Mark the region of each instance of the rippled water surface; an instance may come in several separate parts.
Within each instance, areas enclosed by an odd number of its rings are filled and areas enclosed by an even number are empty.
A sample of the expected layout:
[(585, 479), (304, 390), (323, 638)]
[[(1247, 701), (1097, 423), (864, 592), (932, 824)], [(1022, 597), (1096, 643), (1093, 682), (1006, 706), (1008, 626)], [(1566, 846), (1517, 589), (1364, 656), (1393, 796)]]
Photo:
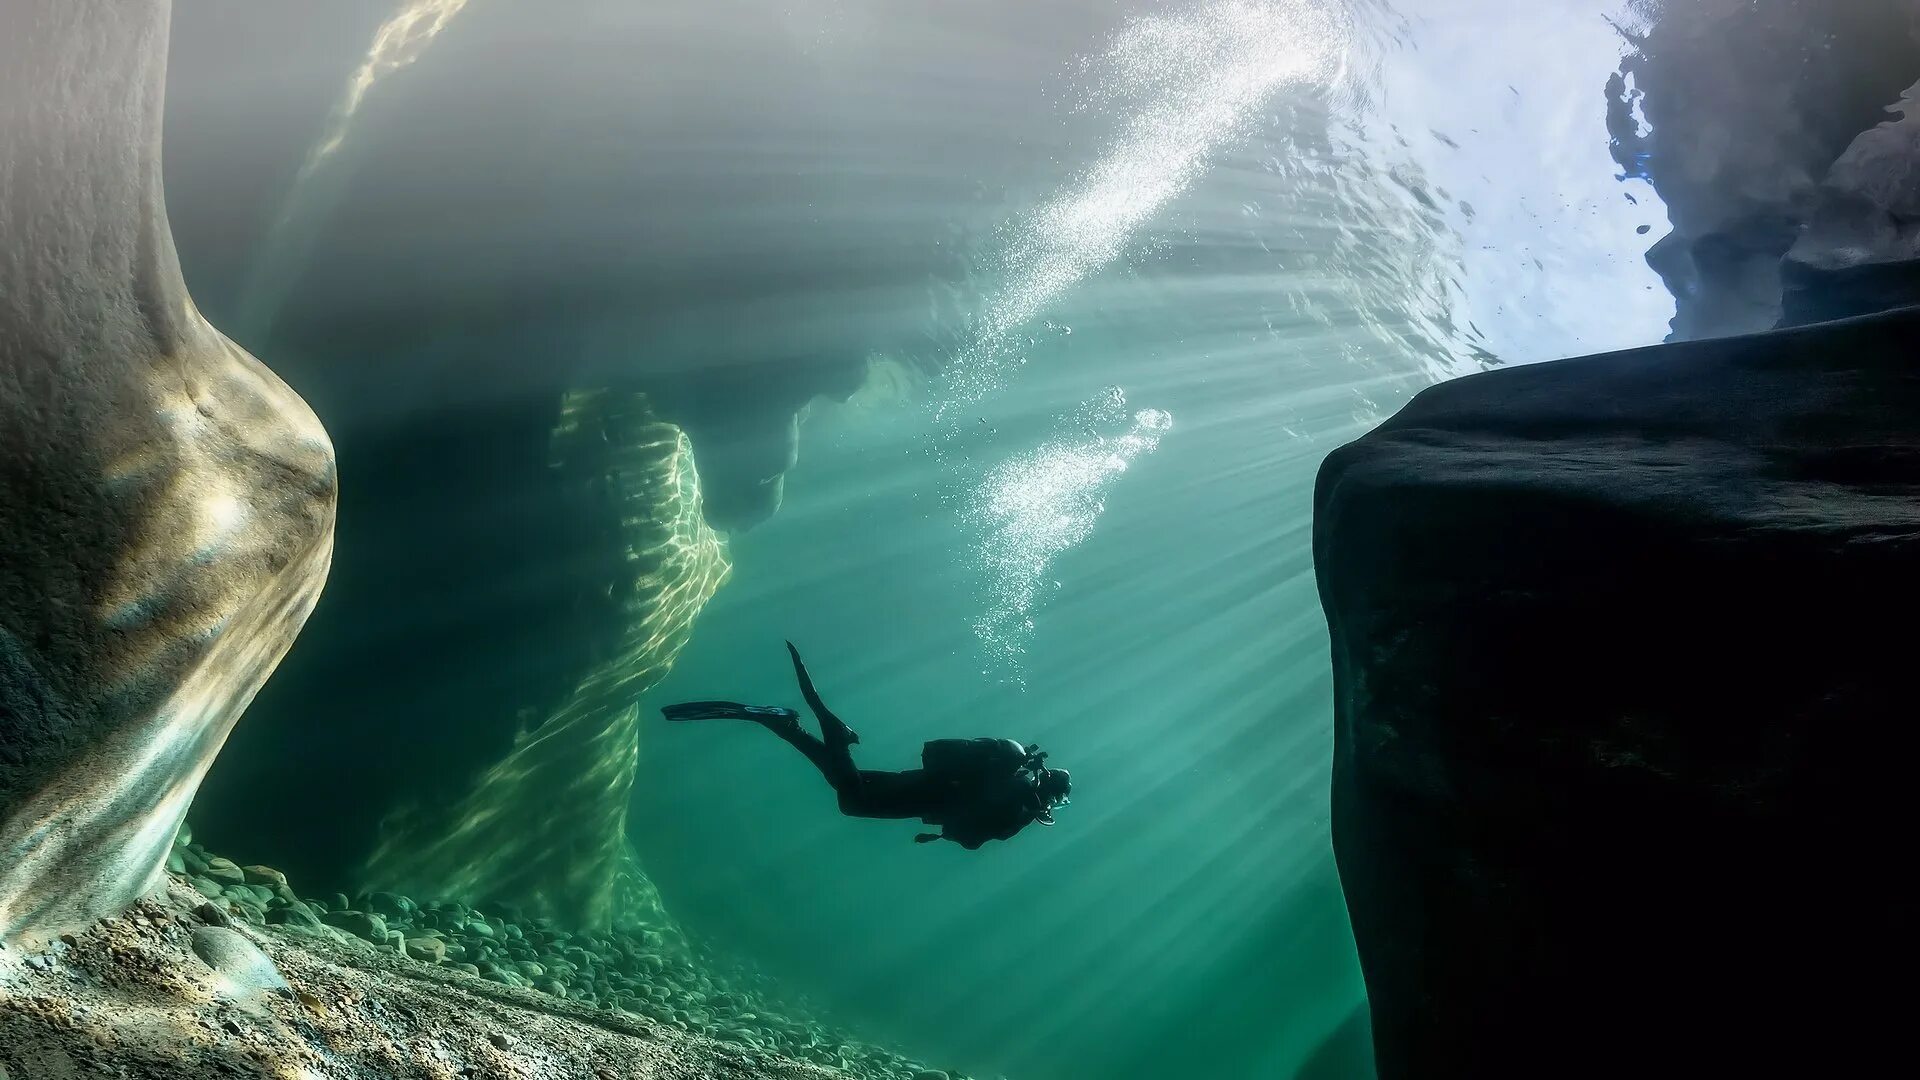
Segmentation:
[[(1362, 988), (1328, 842), (1330, 681), (1308, 546), (1317, 462), (1432, 382), (1488, 368), (1658, 341), (1673, 307), (1640, 256), (1665, 227), (1658, 200), (1608, 158), (1602, 92), (1634, 13), (1604, 0), (1192, 0), (1185, 2), (833, 0), (527, 4), (421, 0), (408, 9), (367, 1), (316, 15), (278, 79), (246, 58), (175, 74), (169, 169), (184, 257), (205, 305), (270, 359), (331, 319), (333, 338), (449, 355), (430, 384), (280, 356), (336, 434), (347, 484), (359, 434), (487, 414), (564, 356), (586, 379), (727, 370), (743, 416), (793, 372), (845, 368), (844, 387), (805, 406), (778, 511), (729, 537), (733, 566), (667, 681), (647, 692), (629, 835), (666, 908), (688, 929), (745, 958), (865, 1037), (967, 1074), (1036, 1080), (1368, 1076)], [(800, 646), (827, 701), (862, 733), (862, 765), (907, 768), (930, 738), (994, 734), (1042, 744), (1075, 780), (1060, 823), (975, 852), (909, 843), (911, 824), (845, 820), (807, 763), (751, 725), (664, 726), (650, 711), (675, 699), (718, 697), (798, 705), (781, 640)], [(209, 782), (210, 815), (268, 763), (261, 711), (296, 710), (315, 684), (296, 651)], [(746, 453), (721, 422), (691, 433), (703, 475)], [(176, 39), (230, 33), (221, 4), (181, 0)], [(550, 98), (607, 110), (536, 115), (522, 88), (619, 87)], [(324, 610), (309, 635), (407, 646), (396, 628), (326, 624)], [(455, 244), (443, 221), (489, 223)], [(539, 163), (487, 187), (505, 160)], [(533, 314), (495, 334), (502, 305)], [(293, 33), (293, 14), (255, 31)]]

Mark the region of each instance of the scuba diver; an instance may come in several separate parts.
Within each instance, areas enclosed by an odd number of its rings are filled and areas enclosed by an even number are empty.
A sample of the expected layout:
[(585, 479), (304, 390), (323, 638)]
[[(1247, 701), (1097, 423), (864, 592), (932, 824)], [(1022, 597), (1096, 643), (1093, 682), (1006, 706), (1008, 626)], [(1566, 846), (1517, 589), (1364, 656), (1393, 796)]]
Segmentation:
[(786, 643), (804, 699), (822, 727), (819, 739), (803, 728), (796, 710), (723, 701), (700, 701), (666, 706), (662, 711), (668, 721), (738, 719), (756, 722), (801, 751), (836, 790), (840, 810), (847, 816), (888, 819), (917, 819), (942, 831), (915, 835), (918, 844), (947, 839), (973, 851), (989, 840), (1008, 840), (1030, 823), (1055, 824), (1051, 811), (1067, 804), (1071, 782), (1066, 770), (1046, 768), (1040, 748), (1002, 739), (944, 739), (927, 742), (922, 749), (922, 768), (895, 772), (858, 769), (849, 749), (860, 741), (858, 735), (823, 704), (794, 645)]

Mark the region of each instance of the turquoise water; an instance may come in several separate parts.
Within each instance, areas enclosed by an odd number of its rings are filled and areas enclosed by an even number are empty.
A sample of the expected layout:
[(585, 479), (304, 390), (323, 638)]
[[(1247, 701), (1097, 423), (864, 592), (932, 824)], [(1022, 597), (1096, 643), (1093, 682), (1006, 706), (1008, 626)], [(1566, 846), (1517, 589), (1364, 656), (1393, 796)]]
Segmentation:
[[(1535, 4), (1526, 14), (1498, 1), (960, 5), (961, 12), (903, 14), (878, 3), (784, 5), (773, 32), (728, 21), (752, 5), (664, 6), (635, 51), (677, 54), (655, 97), (659, 144), (602, 152), (589, 141), (550, 164), (599, 193), (645, 190), (596, 230), (561, 231), (555, 250), (642, 252), (595, 282), (645, 284), (590, 305), (564, 306), (536, 328), (564, 327), (582, 379), (730, 364), (746, 411), (764, 372), (830, 353), (855, 374), (849, 400), (815, 399), (803, 410), (778, 512), (728, 539), (732, 570), (664, 681), (643, 693), (627, 835), (665, 911), (861, 1037), (975, 1076), (1025, 1080), (1368, 1076), (1364, 999), (1328, 842), (1329, 670), (1309, 559), (1310, 492), (1317, 463), (1425, 385), (1500, 364), (1658, 341), (1672, 312), (1639, 256), (1664, 229), (1645, 185), (1621, 183), (1607, 154), (1602, 87), (1622, 40), (1605, 19), (1628, 6), (1587, 0)], [(474, 220), (494, 244), (435, 248), (407, 225), (432, 171), (389, 164), (431, 139), (486, 132), (493, 86), (446, 93), (447, 72), (424, 50), (380, 93), (433, 98), (431, 130), (375, 115), (383, 134), (355, 142), (356, 117), (303, 97), (298, 137), (255, 187), (251, 245), (215, 242), (221, 208), (185, 197), (182, 255), (209, 309), (254, 326), (250, 348), (276, 362), (335, 431), (345, 486), (389, 466), (395, 435), (525, 409), (532, 428), (556, 403), (518, 380), (558, 362), (533, 329), (499, 327), (477, 262), (558, 266), (537, 283), (565, 298), (571, 274), (600, 263), (556, 256), (528, 230)], [(325, 731), (406, 742), (405, 724), (437, 733), (420, 743), (482, 761), (499, 656), (566, 652), (576, 626), (562, 613), (527, 645), (490, 623), (492, 597), (572, 588), (576, 567), (519, 563), (429, 612), (381, 606), (388, 588), (373, 541), (407, 527), (405, 490), (357, 509), (345, 494), (340, 569), (315, 623), (235, 737), (207, 789), (195, 826), (214, 849), (272, 861), (335, 886), (373, 813), (332, 789), (298, 799), (296, 774), (332, 754), (405, 778), (420, 752), (330, 749)], [(842, 819), (816, 772), (765, 731), (738, 723), (667, 727), (656, 707), (691, 697), (799, 705), (781, 642), (806, 655), (823, 695), (861, 734), (865, 768), (909, 768), (924, 740), (985, 735), (1037, 742), (1074, 774), (1074, 800), (1052, 827), (974, 852), (914, 845), (913, 824)], [(792, 60), (822, 97), (787, 100), (794, 123), (764, 112), (734, 115), (735, 77)], [(478, 50), (460, 19), (511, 23), (506, 5), (448, 12), (435, 48)], [(312, 169), (313, 149), (342, 131), (358, 180)], [(381, 4), (344, 14), (329, 32), (364, 42), (387, 15)], [(347, 85), (353, 48), (314, 59), (314, 87)], [(732, 453), (721, 434), (692, 433), (697, 465)], [(518, 500), (516, 480), (473, 484), (471, 499)], [(184, 0), (178, 36), (210, 23)], [(524, 821), (566, 843), (566, 820)], [(182, 177), (205, 177), (203, 160), (169, 163)], [(472, 536), (507, 530), (476, 511)], [(296, 329), (332, 317), (334, 338)]]

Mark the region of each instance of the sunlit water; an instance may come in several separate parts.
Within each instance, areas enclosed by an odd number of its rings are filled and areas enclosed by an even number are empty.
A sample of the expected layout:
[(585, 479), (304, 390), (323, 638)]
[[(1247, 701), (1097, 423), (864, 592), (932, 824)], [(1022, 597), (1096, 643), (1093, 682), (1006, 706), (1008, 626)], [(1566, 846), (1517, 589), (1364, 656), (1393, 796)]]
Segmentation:
[[(963, 382), (902, 400), (815, 407), (781, 516), (735, 543), (738, 570), (659, 700), (723, 693), (793, 702), (779, 641), (791, 636), (807, 653), (830, 703), (863, 730), (863, 762), (908, 765), (922, 739), (996, 733), (1038, 742), (1075, 773), (1076, 795), (1058, 826), (976, 854), (915, 847), (906, 827), (840, 820), (809, 767), (757, 730), (661, 731), (642, 761), (643, 849), (674, 910), (881, 1035), (979, 1074), (1024, 1077), (1252, 1077), (1363, 1074), (1362, 992), (1327, 841), (1330, 682), (1308, 551), (1311, 481), (1319, 459), (1437, 377), (1659, 339), (1672, 308), (1641, 263), (1635, 225), (1660, 222), (1647, 190), (1616, 183), (1598, 124), (1598, 91), (1620, 47), (1594, 5), (1554, 5), (1527, 16), (1488, 2), (1401, 23), (1379, 9), (1301, 19), (1299, 5), (1205, 4), (1190, 23), (1137, 24), (1061, 70), (1114, 81), (1053, 108), (1106, 110), (1104, 131), (1060, 146), (1058, 186), (1037, 191), (984, 252), (983, 304), (960, 348)], [(1247, 17), (1276, 52), (1320, 55), (1293, 66), (1235, 38)]]
[[(657, 174), (717, 192), (685, 226), (692, 254), (651, 268), (690, 296), (678, 321), (605, 320), (589, 329), (601, 352), (794, 354), (794, 335), (863, 342), (870, 378), (850, 401), (813, 404), (779, 514), (731, 541), (735, 573), (705, 612), (675, 671), (643, 704), (712, 696), (797, 705), (781, 640), (800, 646), (828, 703), (860, 730), (866, 768), (910, 767), (925, 739), (990, 734), (1041, 743), (1076, 781), (1058, 824), (976, 852), (910, 843), (912, 825), (841, 819), (817, 774), (785, 746), (746, 724), (646, 729), (632, 836), (669, 909), (691, 930), (750, 960), (869, 1039), (977, 1075), (1047, 1080), (1365, 1076), (1363, 993), (1327, 839), (1330, 679), (1309, 554), (1311, 482), (1320, 459), (1436, 380), (1477, 370), (1659, 340), (1672, 305), (1639, 257), (1664, 224), (1649, 189), (1617, 180), (1606, 149), (1602, 88), (1621, 51), (1615, 2), (1235, 0), (1097, 5), (980, 3), (926, 17), (920, 6), (811, 0), (775, 15), (792, 49), (830, 67), (844, 95), (833, 138), (774, 144), (700, 130), (650, 151)], [(739, 313), (690, 285), (780, 262), (801, 227), (843, 241), (842, 261)], [(800, 193), (728, 200), (728, 177), (772, 169), (850, 177), (838, 201)], [(301, 176), (355, 161), (352, 95), (334, 101)], [(250, 318), (267, 320), (291, 273), (270, 251), (240, 287)], [(680, 36), (685, 71), (729, 71), (731, 30)], [(458, 2), (401, 25), (459, 27)], [(345, 59), (341, 86), (383, 67)], [(728, 89), (683, 79), (709, 105)], [(918, 244), (941, 252), (902, 263), (897, 251)]]

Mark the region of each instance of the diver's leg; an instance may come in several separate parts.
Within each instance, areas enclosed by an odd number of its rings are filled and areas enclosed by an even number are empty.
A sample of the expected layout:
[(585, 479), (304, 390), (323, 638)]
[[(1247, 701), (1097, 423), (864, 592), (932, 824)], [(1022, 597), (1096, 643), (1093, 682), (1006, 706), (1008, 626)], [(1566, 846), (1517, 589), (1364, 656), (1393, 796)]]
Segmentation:
[(758, 719), (762, 725), (801, 752), (822, 774), (843, 798), (848, 789), (858, 784), (859, 773), (845, 745), (834, 747), (808, 732), (801, 725), (797, 715), (789, 710), (786, 717)]
[(926, 818), (940, 815), (940, 795), (938, 783), (922, 770), (895, 772), (860, 770), (855, 774), (855, 782), (838, 788), (840, 810), (847, 816), (886, 819)]
[(794, 645), (790, 641), (786, 643), (804, 699), (820, 723), (825, 741), (831, 746), (844, 747), (859, 743), (859, 736), (824, 705)]

